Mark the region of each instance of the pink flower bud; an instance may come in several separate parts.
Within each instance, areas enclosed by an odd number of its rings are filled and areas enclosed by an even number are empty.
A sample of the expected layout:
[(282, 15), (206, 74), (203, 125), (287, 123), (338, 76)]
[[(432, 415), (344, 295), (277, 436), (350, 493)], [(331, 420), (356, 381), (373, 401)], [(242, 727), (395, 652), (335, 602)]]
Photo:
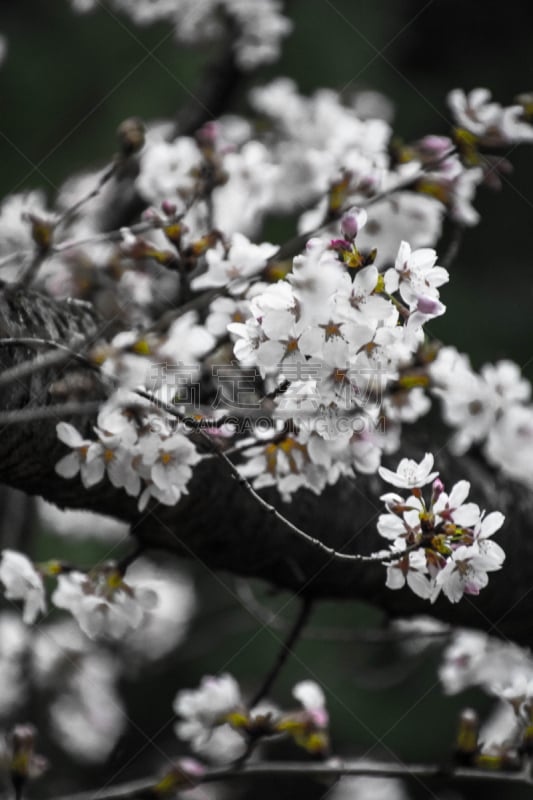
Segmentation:
[(142, 219), (147, 222), (154, 222), (158, 220), (159, 216), (156, 210), (152, 208), (149, 208), (142, 212)]
[(440, 478), (436, 478), (433, 483), (432, 488), (432, 502), (435, 502), (445, 489), (444, 485)]
[(169, 200), (164, 199), (161, 204), (162, 211), (168, 216), (173, 216), (176, 212), (177, 206)]
[(196, 137), (199, 144), (214, 145), (219, 135), (220, 127), (215, 121), (208, 122), (196, 132)]
[(342, 234), (351, 241), (356, 237), (360, 229), (366, 224), (367, 218), (367, 212), (363, 209), (359, 209), (354, 207), (343, 215), (340, 225)]
[(452, 149), (453, 145), (452, 141), (446, 136), (428, 135), (418, 141), (418, 147), (422, 152), (425, 155), (436, 158), (442, 157), (444, 154)]
[(417, 310), (424, 314), (439, 315), (443, 313), (443, 305), (437, 300), (433, 298), (426, 296), (422, 295), (417, 298)]
[(330, 248), (336, 251), (343, 251), (351, 249), (351, 244), (348, 240), (344, 239), (332, 239), (330, 242)]
[(200, 778), (205, 774), (206, 768), (201, 763), (196, 760), (192, 758), (187, 757), (179, 758), (178, 764), (179, 768), (186, 774), (191, 777)]

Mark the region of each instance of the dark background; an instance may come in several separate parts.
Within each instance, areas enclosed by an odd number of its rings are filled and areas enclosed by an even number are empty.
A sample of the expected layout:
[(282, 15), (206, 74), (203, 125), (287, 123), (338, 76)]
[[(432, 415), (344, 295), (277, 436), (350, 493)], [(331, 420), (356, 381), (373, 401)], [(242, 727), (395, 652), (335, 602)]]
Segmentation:
[[(106, 163), (115, 149), (115, 128), (125, 117), (136, 115), (149, 119), (170, 117), (191, 100), (212, 50), (192, 52), (176, 45), (166, 25), (139, 28), (103, 8), (85, 17), (76, 16), (64, 0), (0, 1), (0, 32), (8, 37), (9, 55), (0, 69), (0, 196), (30, 188), (44, 188), (52, 201), (56, 187), (71, 173)], [(261, 82), (275, 75), (290, 74), (305, 93), (326, 85), (344, 91), (367, 88), (380, 90), (395, 103), (395, 131), (407, 140), (429, 133), (449, 133), (450, 123), (445, 97), (450, 88), (488, 86), (500, 102), (508, 105), (516, 93), (533, 89), (530, 4), (514, 0), (502, 4), (452, 1), (376, 0), (371, 3), (343, 0), (292, 0), (289, 11), (296, 24), (280, 63), (253, 76), (248, 82)], [(477, 692), (449, 700), (443, 697), (436, 678), (438, 647), (418, 656), (401, 654), (396, 645), (369, 644), (357, 638), (357, 630), (373, 629), (383, 621), (376, 613), (351, 604), (320, 608), (312, 622), (322, 631), (301, 642), (274, 695), (287, 704), (291, 685), (305, 676), (301, 662), (311, 665), (316, 678), (327, 686), (336, 752), (389, 756), (391, 751), (403, 760), (446, 760), (459, 707), (472, 703), (482, 711), (491, 705)], [(516, 168), (499, 193), (482, 190), (475, 202), (483, 221), (467, 232), (459, 255), (451, 269), (451, 283), (441, 292), (449, 313), (431, 326), (434, 334), (470, 353), (475, 365), (509, 356), (533, 376), (531, 248), (533, 151), (522, 145), (509, 155)], [(229, 669), (252, 691), (275, 654), (277, 638), (267, 629), (254, 636), (258, 623), (234, 598), (234, 583), (227, 575), (216, 578), (194, 564), (200, 600), (199, 618), (190, 640), (172, 660), (144, 677), (142, 692), (133, 684), (124, 686), (131, 718), (150, 737), (170, 718), (171, 701), (179, 687), (196, 685), (203, 673)], [(42, 748), (53, 759), (55, 772), (72, 776), (75, 786), (100, 785), (145, 744), (145, 738), (132, 727), (105, 768), (85, 769), (66, 761), (46, 738)], [(324, 788), (265, 784), (252, 790), (255, 797), (321, 797)], [(120, 779), (146, 774), (158, 766), (157, 751), (149, 746), (121, 775)], [(34, 539), (34, 557), (42, 558), (65, 553), (65, 542), (43, 532)], [(87, 564), (102, 556), (101, 545), (75, 545), (68, 556)], [(296, 611), (296, 602), (287, 597), (266, 595), (265, 601), (287, 618)], [(176, 748), (169, 724), (155, 740), (171, 756)], [(56, 778), (53, 774), (33, 790), (50, 796)], [(341, 641), (322, 641), (323, 631), (341, 627)], [(427, 796), (416, 782), (410, 788), (414, 796)], [(233, 108), (245, 109), (243, 90)], [(43, 710), (35, 707), (28, 713), (39, 719)], [(487, 784), (483, 797), (498, 796)]]

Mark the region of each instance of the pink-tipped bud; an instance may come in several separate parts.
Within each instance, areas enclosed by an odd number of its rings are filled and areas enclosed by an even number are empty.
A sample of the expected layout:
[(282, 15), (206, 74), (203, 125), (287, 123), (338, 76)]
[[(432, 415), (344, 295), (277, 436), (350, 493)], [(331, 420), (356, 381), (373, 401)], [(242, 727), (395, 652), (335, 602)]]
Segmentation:
[(307, 252), (311, 252), (323, 246), (322, 240), (318, 237), (313, 237), (308, 240), (305, 247)]
[(194, 778), (200, 778), (204, 775), (206, 771), (206, 767), (196, 760), (192, 758), (188, 757), (184, 757), (179, 759), (178, 763), (178, 767), (187, 775)]
[(350, 242), (346, 239), (332, 239), (330, 242), (330, 248), (336, 251), (343, 251), (350, 250), (352, 246)]
[(143, 221), (149, 222), (151, 223), (155, 222), (160, 218), (156, 210), (152, 208), (148, 208), (142, 212), (142, 217)]
[(162, 211), (168, 216), (172, 216), (176, 214), (177, 207), (174, 203), (166, 199), (162, 201), (161, 206)]
[(444, 485), (440, 478), (436, 478), (433, 483), (432, 488), (432, 501), (435, 502), (445, 489)]
[(419, 140), (417, 144), (419, 149), (423, 155), (435, 158), (439, 158), (445, 155), (445, 153), (451, 151), (453, 147), (453, 143), (448, 137), (435, 135), (428, 135)]
[(327, 728), (329, 721), (329, 715), (327, 710), (323, 708), (317, 708), (309, 712), (311, 718), (315, 726), (319, 728)]
[(354, 207), (342, 216), (340, 225), (343, 236), (348, 240), (353, 241), (361, 229), (367, 223), (367, 210)]
[(429, 314), (435, 316), (441, 315), (444, 311), (444, 305), (435, 299), (427, 296), (422, 295), (417, 298), (417, 310), (424, 314)]
[(214, 145), (219, 137), (220, 126), (215, 121), (210, 121), (203, 125), (196, 133), (196, 139), (200, 145)]

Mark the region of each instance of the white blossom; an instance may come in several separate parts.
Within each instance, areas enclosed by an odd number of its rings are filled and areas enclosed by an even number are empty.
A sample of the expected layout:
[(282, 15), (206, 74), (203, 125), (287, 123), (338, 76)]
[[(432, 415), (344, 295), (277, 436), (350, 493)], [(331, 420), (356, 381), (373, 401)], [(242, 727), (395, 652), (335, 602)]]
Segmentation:
[(176, 734), (180, 739), (189, 741), (194, 752), (201, 753), (214, 760), (223, 762), (232, 760), (242, 754), (245, 745), (242, 737), (226, 723), (228, 715), (243, 708), (243, 703), (239, 686), (233, 677), (227, 673), (219, 676), (204, 676), (197, 690), (181, 690), (175, 698), (173, 707), (180, 720), (175, 727)]
[(186, 637), (196, 605), (196, 600), (193, 582), (187, 573), (168, 567), (157, 567), (144, 559), (138, 559), (128, 570), (128, 579), (134, 585), (136, 590), (151, 590), (157, 595), (157, 604), (152, 608), (146, 609), (142, 625), (127, 634), (124, 643), (127, 653), (135, 655), (137, 662), (154, 661), (162, 658), (172, 652)]
[(142, 588), (138, 590), (120, 579), (113, 573), (108, 577), (104, 570), (93, 579), (81, 572), (73, 571), (58, 576), (58, 585), (52, 596), (52, 601), (57, 607), (68, 610), (76, 619), (82, 631), (90, 638), (108, 637), (112, 639), (122, 639), (128, 631), (138, 628), (144, 620), (145, 612), (150, 610), (157, 604), (157, 596), (154, 591)]
[(475, 542), (471, 546), (463, 545), (455, 550), (443, 569), (439, 572), (436, 578), (436, 589), (433, 595), (432, 600), (437, 598), (441, 590), (452, 603), (460, 602), (464, 594), (476, 595), (488, 584), (488, 572), (500, 569), (504, 556), (503, 552), (500, 547), (496, 553), (483, 552), (480, 546)]
[(508, 641), (503, 641), (477, 631), (457, 630), (445, 651), (439, 674), (445, 693), (455, 694), (469, 687), (479, 686), (492, 695), (510, 700), (516, 695), (517, 689), (521, 691), (529, 685), (533, 671), (533, 662), (528, 651)]
[(412, 311), (416, 310), (423, 311), (419, 306), (421, 298), (430, 298), (436, 300), (439, 296), (438, 288), (449, 280), (448, 271), (436, 265), (437, 255), (433, 249), (425, 248), (412, 251), (409, 243), (402, 241), (396, 257), (394, 269), (388, 270), (385, 274), (385, 286), (388, 292), (393, 293), (399, 288), (400, 295)]
[(395, 472), (383, 467), (378, 470), (382, 479), (395, 487), (409, 489), (422, 487), (430, 483), (438, 476), (439, 472), (431, 472), (434, 462), (434, 456), (430, 453), (426, 453), (423, 458), (419, 463), (411, 459), (405, 458), (400, 461)]
[(40, 613), (46, 611), (45, 591), (42, 578), (31, 562), (24, 554), (8, 549), (2, 551), (2, 558), (0, 564), (0, 580), (4, 587), (4, 593), (7, 600), (22, 600), (24, 604), (23, 620), (27, 625), (35, 622)]
[(129, 532), (128, 524), (107, 516), (84, 510), (60, 509), (53, 504), (38, 498), (37, 503), (37, 509), (40, 522), (43, 527), (57, 536), (80, 540), (93, 538), (101, 541), (114, 542), (125, 540)]
[(474, 134), (481, 139), (486, 139), (489, 143), (498, 145), (533, 141), (533, 128), (524, 118), (522, 106), (516, 105), (505, 108), (491, 99), (491, 92), (485, 88), (475, 88), (468, 95), (460, 89), (454, 89), (448, 96), (448, 101), (451, 111), (459, 125)]
[(329, 716), (326, 707), (326, 701), (324, 693), (322, 689), (315, 681), (309, 680), (305, 680), (295, 685), (292, 690), (293, 697), (300, 702), (303, 707), (311, 716), (315, 725), (322, 727), (326, 727), (329, 720)]
[(203, 326), (198, 324), (198, 316), (196, 312), (190, 311), (179, 316), (171, 325), (164, 343), (159, 349), (159, 355), (167, 358), (173, 363), (184, 366), (185, 370), (198, 367), (202, 358), (216, 345), (216, 340)]
[(413, 592), (419, 597), (426, 599), (430, 597), (432, 593), (432, 587), (429, 579), (427, 576), (427, 566), (425, 553), (421, 551), (415, 551), (409, 553), (403, 557), (388, 564), (387, 571), (386, 586), (390, 589), (396, 590), (404, 587), (406, 583)]
[(185, 198), (193, 191), (196, 179), (194, 175), (202, 160), (202, 156), (194, 139), (187, 137), (180, 137), (171, 143), (155, 138), (153, 142), (148, 135), (148, 142), (141, 158), (140, 172), (136, 182), (136, 186), (139, 192), (149, 203), (156, 205), (166, 198), (180, 196)]
[(119, 678), (119, 661), (109, 653), (89, 642), (72, 619), (65, 619), (50, 625), (41, 626), (33, 644), (31, 661), (32, 675), (37, 686), (48, 694), (47, 711), (50, 719), (51, 731), (59, 746), (76, 760), (87, 763), (98, 763), (106, 760), (126, 726), (126, 716), (116, 685)]
[(238, 293), (246, 288), (248, 279), (258, 274), (266, 265), (267, 261), (277, 250), (277, 246), (267, 243), (258, 245), (252, 244), (244, 235), (234, 232), (229, 249), (225, 252), (220, 248), (209, 249), (206, 254), (207, 272), (193, 279), (191, 283), (192, 288), (196, 290), (222, 286), (228, 286), (230, 291)]
[(500, 468), (504, 473), (528, 486), (533, 486), (533, 410), (531, 406), (512, 405), (505, 411), (488, 432), (488, 436), (485, 450), (488, 460), (494, 465)]
[(174, 498), (173, 503), (177, 502), (182, 494), (187, 492), (187, 485), (192, 475), (192, 467), (202, 459), (190, 440), (181, 433), (176, 433), (166, 438), (162, 438), (157, 435), (148, 438), (143, 446), (142, 455), (142, 460), (147, 469), (149, 480), (162, 494), (169, 493)]
[(63, 478), (73, 478), (79, 473), (84, 487), (89, 488), (98, 483), (103, 479), (105, 471), (105, 464), (102, 457), (102, 447), (95, 441), (84, 439), (78, 431), (69, 423), (59, 422), (56, 428), (58, 438), (65, 444), (72, 449), (72, 452), (63, 457), (55, 466), (55, 471)]

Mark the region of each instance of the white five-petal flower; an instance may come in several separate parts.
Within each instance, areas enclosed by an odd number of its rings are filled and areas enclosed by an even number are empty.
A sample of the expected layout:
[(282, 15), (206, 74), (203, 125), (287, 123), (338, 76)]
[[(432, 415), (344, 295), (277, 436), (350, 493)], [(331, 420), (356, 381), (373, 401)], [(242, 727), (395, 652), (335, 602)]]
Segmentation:
[(395, 487), (407, 489), (420, 488), (430, 483), (438, 476), (439, 472), (431, 472), (434, 462), (434, 458), (431, 453), (426, 453), (420, 464), (414, 460), (405, 458), (400, 461), (395, 472), (384, 467), (380, 467), (378, 471), (382, 479)]

